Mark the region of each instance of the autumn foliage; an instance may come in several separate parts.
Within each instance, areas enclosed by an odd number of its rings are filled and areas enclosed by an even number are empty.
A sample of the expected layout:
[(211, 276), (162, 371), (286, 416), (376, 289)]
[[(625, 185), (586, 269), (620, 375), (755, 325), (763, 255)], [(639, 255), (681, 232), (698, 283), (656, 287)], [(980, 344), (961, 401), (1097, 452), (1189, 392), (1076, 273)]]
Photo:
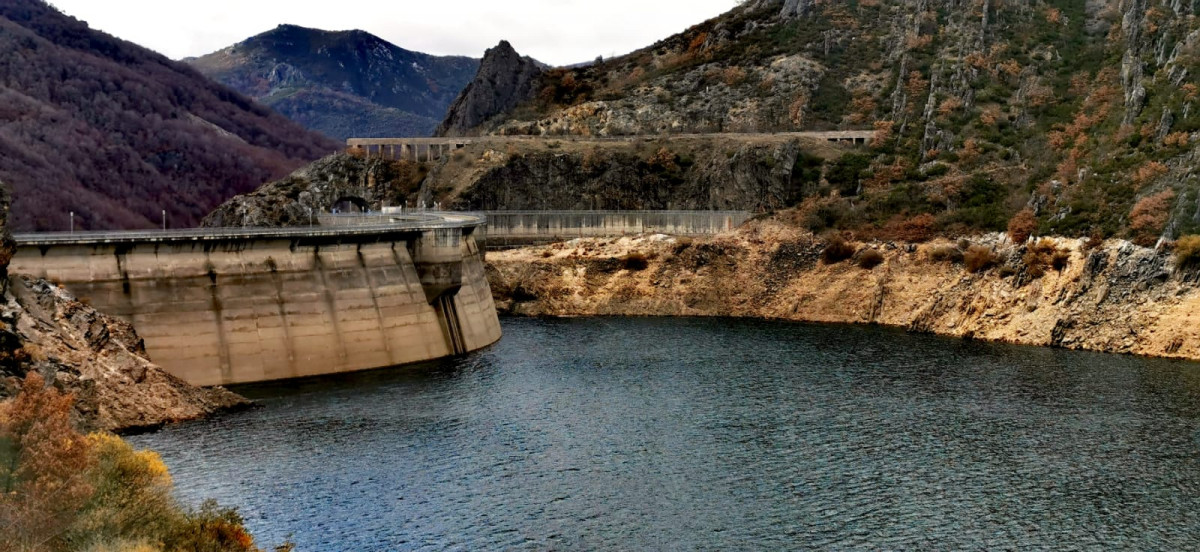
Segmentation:
[(1032, 209), (1026, 208), (1019, 212), (1009, 221), (1008, 228), (1008, 233), (1014, 244), (1023, 244), (1029, 239), (1037, 228), (1037, 221)]
[(168, 470), (156, 453), (136, 450), (117, 436), (102, 433), (83, 435), (72, 426), (71, 416), (74, 397), (47, 386), (40, 374), (30, 372), (16, 397), (0, 404), (0, 552), (74, 551), (79, 550), (146, 550), (247, 552), (258, 551), (236, 511), (207, 503), (194, 512), (179, 505), (171, 495), (172, 485)]
[(1162, 232), (1169, 218), (1169, 211), (1177, 194), (1172, 190), (1166, 190), (1146, 197), (1136, 203), (1130, 213), (1129, 227), (1133, 235), (1134, 241), (1142, 245), (1151, 245), (1157, 238), (1158, 234)]

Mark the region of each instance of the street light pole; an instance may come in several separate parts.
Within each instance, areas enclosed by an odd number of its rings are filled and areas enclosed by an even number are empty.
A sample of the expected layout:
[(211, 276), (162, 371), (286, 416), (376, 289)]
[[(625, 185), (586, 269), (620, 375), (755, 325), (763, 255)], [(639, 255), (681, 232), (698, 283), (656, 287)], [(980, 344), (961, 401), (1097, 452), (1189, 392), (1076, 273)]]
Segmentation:
[(167, 224), (166, 219), (166, 213), (165, 209), (163, 210), (162, 211), (162, 223), (163, 231), (165, 232), (167, 228), (166, 227)]
[(74, 230), (74, 213), (72, 210), (70, 213), (70, 232), (73, 236)]

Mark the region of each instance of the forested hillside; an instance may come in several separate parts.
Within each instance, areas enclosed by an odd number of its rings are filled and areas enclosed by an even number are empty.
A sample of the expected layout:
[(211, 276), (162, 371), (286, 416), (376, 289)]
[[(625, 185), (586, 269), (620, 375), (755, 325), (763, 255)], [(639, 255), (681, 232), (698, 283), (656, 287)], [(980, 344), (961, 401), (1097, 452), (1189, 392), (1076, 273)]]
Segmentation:
[(67, 230), (69, 212), (75, 211), (76, 229), (157, 227), (165, 208), (172, 227), (191, 226), (223, 200), (286, 174), (307, 162), (339, 148), (338, 144), (307, 130), (230, 89), (210, 81), (191, 68), (140, 47), (96, 31), (39, 0), (0, 0), (0, 145), (0, 179), (12, 185), (15, 200), (10, 224), (16, 230)]
[(763, 132), (834, 129), (875, 129), (876, 139), (870, 148), (824, 164), (822, 185), (798, 203), (797, 219), (814, 230), (845, 229), (896, 237), (1004, 229), (1012, 222), (1049, 234), (1123, 236), (1145, 244), (1200, 230), (1200, 188), (1195, 169), (1198, 161), (1200, 32), (1195, 3), (1148, 0), (750, 0), (723, 15), (637, 52), (587, 67), (547, 71), (522, 106), (492, 117), (474, 132), (551, 135), (605, 135), (701, 132)]

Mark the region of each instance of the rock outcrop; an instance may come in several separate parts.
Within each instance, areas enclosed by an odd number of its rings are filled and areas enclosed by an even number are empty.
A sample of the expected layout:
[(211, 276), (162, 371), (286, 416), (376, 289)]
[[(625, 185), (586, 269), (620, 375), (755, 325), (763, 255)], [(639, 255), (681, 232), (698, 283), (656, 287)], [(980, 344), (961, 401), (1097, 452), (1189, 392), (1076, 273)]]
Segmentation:
[(75, 408), (80, 426), (85, 429), (126, 430), (157, 427), (163, 424), (198, 418), (224, 410), (247, 406), (249, 401), (221, 388), (199, 389), (169, 374), (151, 362), (137, 333), (130, 324), (98, 312), (49, 281), (6, 273), (15, 245), (7, 227), (9, 205), (7, 186), (0, 182), (0, 354), (0, 400), (16, 395), (28, 371), (38, 371), (49, 384), (76, 396)]
[[(580, 209), (585, 210), (629, 209), (772, 210), (796, 203), (819, 191), (822, 160), (811, 152), (817, 147), (828, 147), (794, 139), (760, 140), (731, 138), (683, 140), (656, 142), (572, 142), (515, 145), (511, 154), (493, 150), (472, 161), (470, 183), (462, 190), (447, 181), (463, 167), (453, 164), (434, 169), (422, 187), (421, 200), (431, 205), (434, 201), (458, 210)], [(465, 154), (478, 154), (477, 149), (468, 149)]]
[(0, 303), (0, 342), (6, 354), (0, 359), (0, 399), (16, 394), (27, 371), (39, 371), (49, 384), (76, 396), (75, 409), (84, 429), (127, 430), (151, 428), (170, 423), (199, 418), (221, 411), (250, 405), (249, 401), (222, 388), (199, 388), (165, 372), (148, 358), (142, 341), (129, 323), (107, 316), (80, 302), (63, 289), (47, 281), (17, 275), (11, 277)]
[(263, 186), (253, 192), (232, 198), (218, 207), (202, 221), (202, 227), (282, 227), (318, 224), (317, 215), (331, 212), (340, 202), (349, 207), (379, 211), (382, 206), (402, 205), (416, 197), (416, 192), (427, 168), (416, 163), (388, 161), (376, 158), (366, 159), (346, 154), (334, 154), (315, 162), (284, 179)]
[[(655, 236), (602, 240), (584, 239), (548, 246), (489, 253), (489, 276), (499, 308), (518, 315), (584, 316), (731, 316), (833, 323), (880, 324), (943, 335), (1033, 345), (1200, 360), (1200, 292), (1194, 271), (1177, 269), (1170, 255), (1117, 240), (1099, 246), (1082, 240), (1053, 240), (1060, 259), (1055, 266), (1036, 268), (1026, 259), (1031, 245), (1014, 246), (997, 233), (971, 239), (971, 243), (995, 253), (995, 267), (971, 270), (961, 262), (963, 246), (944, 241), (920, 245), (882, 242), (856, 244), (857, 256), (845, 262), (822, 262), (823, 240), (772, 221), (752, 223), (732, 234), (696, 241)], [(868, 270), (859, 261), (869, 249), (880, 253), (881, 263)], [(644, 260), (644, 264), (624, 262), (631, 255)]]
[(542, 66), (532, 58), (520, 56), (508, 41), (502, 41), (495, 47), (487, 50), (475, 77), (452, 104), (445, 119), (434, 133), (438, 136), (460, 136), (484, 123), (496, 115), (507, 112), (536, 94), (538, 79), (542, 72)]

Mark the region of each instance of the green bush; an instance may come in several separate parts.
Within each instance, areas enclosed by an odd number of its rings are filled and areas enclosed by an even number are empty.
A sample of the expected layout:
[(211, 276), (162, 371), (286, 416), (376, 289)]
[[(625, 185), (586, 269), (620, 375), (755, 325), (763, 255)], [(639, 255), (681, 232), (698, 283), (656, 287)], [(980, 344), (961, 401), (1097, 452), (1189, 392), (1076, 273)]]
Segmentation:
[(1186, 235), (1179, 238), (1174, 245), (1174, 254), (1177, 266), (1181, 268), (1191, 268), (1200, 265), (1200, 235)]
[(934, 262), (959, 263), (963, 262), (964, 258), (963, 252), (957, 247), (950, 245), (941, 245), (933, 247), (929, 250), (928, 255), (929, 259)]

